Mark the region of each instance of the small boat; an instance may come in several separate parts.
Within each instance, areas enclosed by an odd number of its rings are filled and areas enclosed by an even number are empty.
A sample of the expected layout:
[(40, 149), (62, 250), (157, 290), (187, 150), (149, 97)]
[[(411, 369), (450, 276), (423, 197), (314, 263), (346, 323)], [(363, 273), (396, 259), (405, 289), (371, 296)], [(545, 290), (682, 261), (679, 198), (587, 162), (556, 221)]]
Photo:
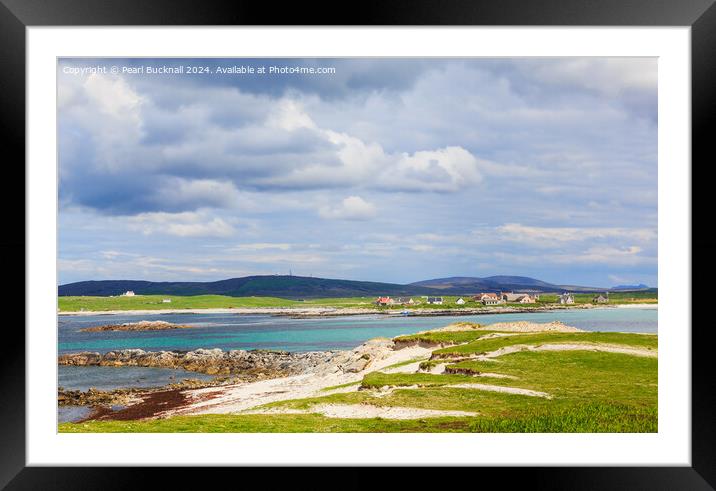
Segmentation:
[(408, 310), (403, 310), (402, 312), (401, 310), (401, 315), (406, 316), (410, 315)]

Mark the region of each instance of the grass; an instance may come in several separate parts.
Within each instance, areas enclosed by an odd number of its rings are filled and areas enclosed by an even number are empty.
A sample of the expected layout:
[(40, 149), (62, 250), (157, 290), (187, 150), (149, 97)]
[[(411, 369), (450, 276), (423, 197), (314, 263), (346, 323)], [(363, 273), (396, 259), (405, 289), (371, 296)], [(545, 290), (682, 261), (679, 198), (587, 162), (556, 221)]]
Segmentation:
[(403, 343), (419, 342), (431, 344), (461, 344), (478, 340), (478, 339), (499, 331), (487, 330), (480, 330), (476, 329), (467, 331), (432, 331), (423, 333), (401, 336), (394, 339), (396, 342)]
[(470, 376), (460, 375), (443, 375), (424, 373), (400, 373), (388, 374), (381, 372), (373, 372), (364, 376), (360, 387), (366, 389), (374, 389), (386, 386), (408, 386), (417, 385), (422, 387), (437, 386), (452, 384), (475, 382), (474, 378)]
[[(413, 308), (442, 310), (449, 309), (454, 310), (482, 308), (486, 310), (497, 307), (541, 307), (558, 302), (557, 295), (541, 295), (539, 304), (504, 304), (496, 306), (485, 306), (478, 302), (472, 300), (470, 296), (445, 296), (443, 305), (427, 304), (424, 298), (417, 296), (412, 297), (418, 304), (406, 306), (397, 305), (376, 307), (374, 297), (356, 297), (292, 300), (274, 297), (236, 297), (217, 295), (178, 296), (172, 295), (137, 295), (132, 297), (120, 296), (107, 297), (85, 296), (63, 296), (58, 298), (58, 306), (61, 312), (124, 310), (193, 309), (228, 308), (295, 307), (369, 308), (390, 311), (400, 311)], [(610, 304), (645, 302), (657, 302), (657, 294), (649, 292), (610, 293)], [(592, 294), (575, 294), (575, 304), (591, 303)], [(463, 305), (454, 304), (459, 297), (467, 302)], [(172, 303), (163, 303), (162, 299), (170, 299)]]
[(362, 381), (358, 381), (354, 382), (351, 382), (343, 384), (326, 387), (322, 389), (321, 388), (321, 392), (327, 392), (335, 390), (353, 386), (360, 385)]
[(657, 359), (614, 353), (583, 351), (573, 351), (559, 352), (519, 352), (499, 357), (500, 362), (463, 361), (447, 366), (448, 370), (456, 368), (475, 373), (485, 372), (498, 373), (515, 377), (515, 379), (481, 377), (479, 381), (490, 384), (524, 388), (546, 392), (556, 397), (582, 402), (598, 400), (603, 403), (616, 402), (623, 404), (649, 405), (656, 402), (657, 374)]
[(378, 418), (364, 419), (335, 419), (313, 414), (268, 415), (221, 415), (179, 416), (166, 419), (142, 421), (98, 421), (79, 424), (60, 424), (60, 432), (67, 433), (99, 432), (106, 433), (243, 433), (318, 433), (341, 432), (369, 433), (468, 432), (501, 433), (612, 432), (654, 432), (658, 430), (655, 409), (626, 410), (616, 405), (589, 404), (576, 407), (542, 411), (529, 411), (518, 417), (462, 418), (449, 417), (408, 420), (390, 420)]
[[(84, 310), (89, 311), (130, 310), (192, 309), (217, 308), (283, 307), (300, 306), (303, 302), (270, 297), (232, 297), (217, 295), (180, 296), (150, 295), (138, 295), (134, 296), (94, 297), (78, 297), (66, 296), (58, 297), (58, 306), (62, 312), (74, 312)], [(170, 299), (172, 303), (163, 303), (162, 299)]]
[[(270, 403), (263, 407), (309, 410), (316, 404), (356, 404), (474, 412), (478, 416), (429, 418), (410, 420), (328, 418), (318, 414), (256, 414), (184, 416), (142, 421), (94, 421), (83, 423), (66, 423), (59, 426), (61, 432), (433, 432), (658, 432), (658, 362), (657, 357), (586, 351), (523, 351), (500, 356), (494, 361), (467, 360), (452, 363), (446, 367), (462, 373), (431, 374), (370, 372), (359, 382), (327, 387), (324, 392), (361, 383), (359, 390)], [(490, 351), (509, 344), (587, 341), (657, 349), (657, 336), (617, 333), (540, 333), (472, 341), (446, 349), (463, 349), (462, 353)], [(477, 383), (529, 389), (549, 393), (552, 399), (448, 386), (463, 383)], [(483, 372), (500, 373), (514, 378), (474, 377)], [(394, 388), (390, 394), (380, 390), (386, 387)]]
[(594, 343), (615, 344), (648, 349), (656, 349), (658, 341), (656, 335), (648, 335), (628, 333), (598, 332), (585, 332), (567, 333), (556, 332), (548, 333), (524, 334), (486, 339), (479, 339), (465, 344), (438, 349), (433, 352), (434, 357), (457, 355), (477, 354), (489, 352), (505, 347), (520, 344), (537, 345), (549, 343)]
[[(653, 303), (658, 303), (658, 291), (651, 290), (649, 291), (619, 292), (609, 292), (609, 304)], [(592, 300), (598, 294), (592, 293), (575, 293), (573, 295), (575, 304), (592, 304)], [(558, 294), (541, 294), (538, 303), (545, 304), (559, 303)]]

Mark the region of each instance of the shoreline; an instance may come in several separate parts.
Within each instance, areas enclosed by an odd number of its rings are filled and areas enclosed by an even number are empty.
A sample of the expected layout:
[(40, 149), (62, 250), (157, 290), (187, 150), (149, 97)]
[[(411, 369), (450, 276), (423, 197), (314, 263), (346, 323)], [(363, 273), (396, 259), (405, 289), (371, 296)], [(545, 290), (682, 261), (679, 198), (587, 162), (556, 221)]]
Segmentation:
[[(179, 415), (212, 414), (249, 414), (253, 411), (266, 412), (259, 407), (274, 402), (361, 390), (360, 382), (368, 372), (381, 371), (388, 373), (420, 373), (422, 362), (432, 358), (434, 350), (456, 344), (437, 340), (401, 343), (398, 339), (377, 338), (368, 341), (351, 350), (336, 352), (316, 352), (317, 358), (307, 366), (302, 363), (290, 370), (261, 371), (263, 376), (245, 378), (236, 372), (222, 381), (186, 382), (148, 389), (119, 389), (93, 392), (65, 391), (59, 395), (69, 402), (91, 408), (91, 412), (78, 422), (94, 420), (120, 420), (127, 421), (167, 417)], [(519, 321), (475, 327), (451, 324), (437, 330), (446, 332), (476, 329), (490, 332), (490, 326), (504, 332), (501, 336), (515, 336), (540, 332), (585, 332), (580, 329), (556, 322), (542, 324), (526, 321)], [(606, 344), (598, 345), (565, 344), (543, 346), (533, 349), (585, 349), (618, 352), (629, 350), (630, 354), (657, 356), (653, 353)], [(516, 346), (485, 355), (496, 357), (522, 348)], [(210, 350), (197, 350), (191, 358), (201, 354), (212, 359), (216, 357)], [(281, 365), (286, 359), (269, 361), (269, 365)], [(163, 355), (158, 358), (164, 361), (166, 353), (155, 352), (151, 355)], [(133, 360), (122, 360), (131, 366)], [(428, 373), (438, 373), (432, 367)], [(114, 403), (122, 406), (113, 409)]]
[[(398, 310), (360, 308), (312, 307), (308, 308), (296, 307), (258, 307), (256, 308), (221, 308), (187, 309), (121, 310), (93, 311), (74, 311), (58, 312), (57, 316), (127, 315), (156, 315), (179, 314), (225, 314), (248, 315), (270, 315), (282, 317), (310, 318), (315, 317), (332, 317), (362, 315), (405, 316)], [(658, 303), (634, 303), (630, 304), (599, 305), (587, 304), (563, 306), (555, 305), (533, 307), (495, 307), (448, 309), (419, 309), (408, 310), (408, 316), (466, 316), (515, 313), (528, 313), (549, 312), (563, 310), (627, 308), (658, 309)]]

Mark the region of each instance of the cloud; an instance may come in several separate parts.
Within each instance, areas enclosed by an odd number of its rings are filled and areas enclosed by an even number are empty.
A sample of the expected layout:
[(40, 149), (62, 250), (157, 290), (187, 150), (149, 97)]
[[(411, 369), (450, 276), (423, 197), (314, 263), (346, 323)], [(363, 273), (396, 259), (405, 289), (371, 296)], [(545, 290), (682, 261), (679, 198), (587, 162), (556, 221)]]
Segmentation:
[(254, 206), (253, 202), (241, 196), (232, 181), (220, 181), (209, 179), (188, 179), (177, 177), (170, 177), (163, 180), (152, 199), (165, 209), (178, 210), (192, 210), (203, 207), (229, 208), (237, 206), (240, 202), (244, 207)]
[(95, 107), (105, 116), (121, 119), (131, 119), (138, 123), (140, 122), (139, 111), (143, 98), (138, 94), (127, 84), (125, 80), (119, 77), (109, 77), (101, 74), (93, 73), (88, 76), (84, 82), (84, 86), (86, 94)]
[(641, 247), (632, 245), (623, 247), (591, 247), (577, 254), (566, 256), (555, 256), (551, 258), (554, 262), (571, 264), (580, 263), (596, 264), (623, 265), (656, 264), (656, 257), (643, 256)]
[(656, 240), (657, 234), (655, 230), (646, 228), (635, 228), (573, 227), (546, 227), (526, 226), (515, 222), (496, 227), (496, 231), (502, 239), (546, 246), (550, 246), (557, 243), (574, 242), (581, 242), (589, 240), (614, 238), (636, 240), (643, 242), (648, 242)]
[(425, 244), (417, 244), (419, 245), (415, 245), (409, 246), (410, 249), (417, 252), (432, 252), (435, 248), (434, 246)]
[(307, 113), (305, 113), (298, 102), (290, 99), (281, 99), (273, 109), (268, 118), (267, 123), (268, 127), (276, 128), (287, 131), (293, 131), (301, 128), (316, 129), (316, 125)]
[(531, 71), (532, 76), (542, 81), (563, 85), (567, 84), (594, 90), (613, 96), (632, 90), (638, 90), (655, 91), (658, 83), (658, 67), (656, 58), (571, 58), (534, 62), (522, 66)]
[(205, 212), (185, 212), (179, 213), (147, 212), (126, 219), (130, 229), (137, 231), (145, 235), (163, 234), (181, 237), (228, 237), (234, 235), (235, 229), (220, 217), (211, 217)]
[(323, 188), (361, 186), (392, 191), (424, 191), (453, 192), (482, 181), (478, 159), (462, 147), (454, 146), (411, 153), (387, 153), (379, 143), (365, 141), (346, 133), (320, 128), (297, 102), (289, 100), (281, 100), (276, 112), (269, 117), (268, 124), (277, 128), (288, 131), (304, 130), (332, 145), (334, 152), (323, 162), (311, 162), (295, 168), (287, 174), (271, 175), (256, 181), (264, 187), (292, 188)]
[(479, 183), (483, 179), (478, 169), (478, 160), (469, 152), (461, 147), (447, 147), (433, 151), (423, 151), (417, 152), (412, 155), (403, 154), (392, 167), (388, 167), (380, 177), (381, 186), (388, 189), (410, 191), (440, 191), (445, 192), (456, 191), (465, 187)]
[(339, 205), (323, 207), (319, 210), (319, 215), (326, 219), (349, 220), (359, 221), (373, 219), (377, 214), (377, 209), (373, 204), (366, 201), (362, 198), (358, 196), (351, 196), (344, 199)]
[(291, 244), (285, 243), (244, 243), (246, 244), (241, 244), (231, 247), (230, 250), (234, 252), (256, 251), (269, 250), (273, 250), (286, 251), (291, 248)]
[[(203, 207), (231, 208), (241, 202), (240, 191), (255, 191), (350, 188), (356, 186), (385, 191), (434, 192), (455, 192), (480, 182), (479, 160), (462, 146), (452, 145), (414, 151), (388, 151), (378, 142), (365, 139), (315, 123), (306, 106), (315, 100), (297, 92), (277, 99), (209, 85), (200, 94), (175, 83), (160, 86), (119, 77), (93, 74), (78, 84), (78, 77), (61, 76), (60, 144), (61, 198), (63, 203), (86, 206), (110, 214), (194, 211)], [(172, 94), (184, 103), (172, 105), (166, 101), (167, 94)], [(227, 107), (235, 108), (233, 113), (225, 111)]]
[(541, 254), (531, 253), (521, 254), (517, 252), (498, 250), (488, 255), (504, 264), (524, 266), (546, 265), (557, 265), (574, 269), (583, 266), (610, 266), (615, 267), (656, 266), (658, 259), (654, 256), (640, 254), (644, 251), (638, 246), (615, 247), (611, 246), (595, 246), (584, 249), (577, 249), (567, 252), (553, 253), (549, 252)]

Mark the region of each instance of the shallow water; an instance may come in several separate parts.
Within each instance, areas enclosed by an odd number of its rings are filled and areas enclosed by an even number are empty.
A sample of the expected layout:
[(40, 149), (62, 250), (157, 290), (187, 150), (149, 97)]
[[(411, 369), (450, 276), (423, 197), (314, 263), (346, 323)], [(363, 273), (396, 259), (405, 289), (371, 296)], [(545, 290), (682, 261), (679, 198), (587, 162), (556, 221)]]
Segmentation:
[[(295, 319), (287, 317), (262, 315), (214, 314), (164, 314), (142, 315), (133, 314), (77, 316), (58, 316), (59, 332), (59, 352), (97, 351), (104, 352), (116, 349), (139, 348), (147, 350), (191, 350), (199, 348), (244, 349), (267, 349), (297, 351), (351, 349), (374, 337), (391, 337), (441, 327), (456, 321), (471, 321), (485, 324), (523, 320), (537, 322), (559, 321), (588, 331), (658, 332), (658, 311), (653, 308), (606, 308), (602, 309), (582, 309), (547, 312), (461, 316), (439, 316), (431, 317), (370, 315)], [(80, 328), (126, 322), (135, 322), (140, 320), (162, 320), (174, 323), (193, 325), (197, 328), (159, 331), (126, 331), (80, 332)]]
[(58, 423), (71, 422), (75, 422), (83, 419), (87, 417), (91, 413), (92, 409), (87, 406), (58, 406)]
[(213, 376), (200, 373), (179, 369), (144, 367), (114, 367), (92, 366), (68, 366), (60, 365), (58, 369), (58, 387), (62, 387), (68, 390), (80, 390), (85, 391), (91, 388), (102, 390), (111, 390), (118, 387), (129, 388), (144, 388), (159, 387), (173, 383), (177, 383), (185, 379), (211, 380)]

